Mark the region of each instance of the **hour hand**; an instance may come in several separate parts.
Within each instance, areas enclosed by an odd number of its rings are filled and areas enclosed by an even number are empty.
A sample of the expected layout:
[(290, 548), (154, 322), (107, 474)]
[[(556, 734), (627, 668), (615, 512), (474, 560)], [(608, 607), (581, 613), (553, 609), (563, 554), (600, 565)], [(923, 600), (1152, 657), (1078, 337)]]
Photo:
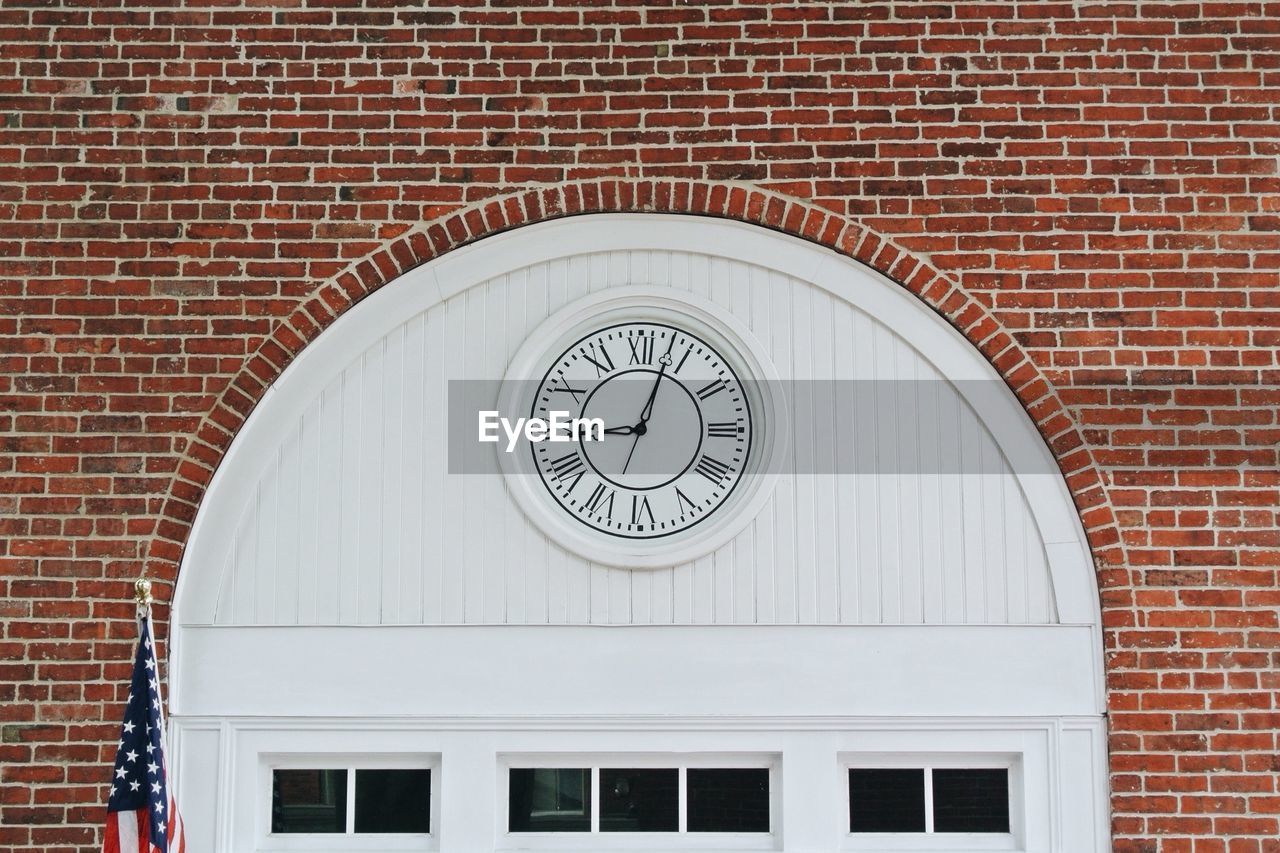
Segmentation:
[(625, 426), (620, 426), (602, 430), (605, 435), (631, 435), (635, 433), (636, 429), (634, 425), (629, 425)]

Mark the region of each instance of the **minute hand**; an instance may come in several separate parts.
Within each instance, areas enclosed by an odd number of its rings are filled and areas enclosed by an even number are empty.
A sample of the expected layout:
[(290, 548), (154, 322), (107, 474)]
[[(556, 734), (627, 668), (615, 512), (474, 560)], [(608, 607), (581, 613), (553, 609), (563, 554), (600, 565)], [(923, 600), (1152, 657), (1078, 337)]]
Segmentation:
[(674, 343), (674, 335), (667, 352), (659, 359), (661, 366), (648, 399), (640, 417), (640, 424), (646, 423), (651, 414), (657, 392), (666, 369), (671, 363), (670, 350)]

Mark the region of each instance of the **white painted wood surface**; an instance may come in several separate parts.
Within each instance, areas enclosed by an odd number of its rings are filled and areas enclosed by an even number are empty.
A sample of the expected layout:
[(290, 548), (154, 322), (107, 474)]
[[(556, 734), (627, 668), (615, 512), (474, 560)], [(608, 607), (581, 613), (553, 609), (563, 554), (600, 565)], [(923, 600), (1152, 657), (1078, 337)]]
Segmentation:
[[(262, 832), (270, 816), (269, 767), (281, 764), (318, 766), (383, 762), (387, 756), (438, 756), (439, 777), (432, 780), (442, 802), (440, 821), (432, 822), (439, 849), (464, 853), (488, 853), (503, 848), (501, 799), (504, 791), (503, 757), (514, 754), (616, 756), (704, 755), (712, 753), (763, 758), (780, 768), (775, 848), (786, 853), (828, 853), (843, 849), (867, 849), (860, 838), (848, 834), (845, 767), (851, 764), (919, 766), (929, 763), (956, 764), (971, 756), (983, 763), (1003, 760), (1015, 768), (1016, 789), (1011, 803), (1019, 850), (1025, 853), (1103, 853), (1107, 850), (1105, 721), (1096, 717), (911, 718), (714, 718), (473, 717), (426, 721), (412, 718), (313, 719), (242, 716), (225, 719), (196, 718), (175, 720), (175, 763), (189, 841), (212, 853), (241, 853), (275, 848)], [(961, 850), (962, 838), (902, 835), (872, 850)], [(349, 853), (388, 850), (385, 836), (347, 836), (316, 848)]]
[[(1022, 769), (1021, 845), (1027, 853), (1099, 853), (1109, 848), (1101, 637), (1096, 584), (1080, 524), (1064, 484), (1028, 418), (976, 349), (903, 289), (835, 253), (762, 229), (702, 217), (582, 216), (514, 230), (419, 267), (365, 299), (306, 349), (256, 407), (213, 479), (195, 522), (179, 576), (170, 649), (173, 764), (192, 842), (219, 853), (261, 849), (271, 756), (300, 761), (410, 753), (440, 756), (440, 850), (473, 853), (499, 848), (500, 756), (513, 752), (762, 752), (781, 757), (781, 851), (823, 853), (853, 844), (842, 827), (841, 760), (877, 753), (1004, 755)], [(861, 462), (893, 454), (913, 455), (926, 472), (959, 459), (959, 475), (786, 475), (752, 523), (729, 544), (685, 566), (637, 572), (591, 565), (547, 541), (511, 501), (501, 478), (447, 474), (442, 411), (450, 378), (499, 378), (516, 347), (543, 317), (593, 290), (650, 284), (709, 298), (751, 329), (784, 379), (936, 379), (905, 398), (888, 393), (854, 413), (848, 452)], [(953, 428), (922, 442), (916, 425), (938, 420)], [(343, 850), (380, 850), (373, 836)]]
[(325, 716), (369, 717), (380, 716), (587, 715), (682, 714), (714, 718), (744, 713), (779, 716), (856, 715), (898, 718), (942, 711), (962, 715), (1101, 714), (1092, 686), (1100, 674), (1090, 655), (1091, 635), (1087, 626), (769, 626), (677, 626), (657, 627), (535, 626), (481, 629), (464, 626), (240, 627), (214, 626), (187, 630), (179, 663), (184, 672), (199, 673), (174, 701), (174, 715)]
[[(438, 302), (422, 299), (423, 282), (406, 277), (377, 293), (367, 310), (402, 315), (360, 320), (363, 303), (324, 335), (373, 340), (341, 360), (305, 353), (278, 384), (294, 386), (288, 395), (270, 391), (238, 442), (257, 442), (256, 464), (240, 472), (236, 514), (186, 555), (182, 576), (205, 576), (204, 594), (181, 600), (181, 619), (189, 625), (559, 624), (1051, 624), (1060, 620), (1043, 523), (1027, 496), (1027, 478), (999, 472), (1004, 451), (993, 435), (991, 421), (1026, 417), (1018, 409), (977, 412), (949, 382), (955, 365), (933, 363), (920, 341), (946, 333), (929, 316), (907, 326), (795, 275), (710, 251), (632, 248), (573, 252), (485, 277)], [(592, 565), (548, 542), (512, 502), (500, 477), (447, 474), (445, 412), (448, 379), (497, 379), (517, 345), (549, 314), (590, 291), (630, 284), (662, 286), (707, 297), (745, 324), (764, 343), (783, 380), (894, 380), (848, 425), (850, 449), (863, 466), (894, 454), (929, 471), (948, 459), (964, 473), (783, 475), (764, 510), (733, 542), (692, 563), (642, 572)], [(791, 424), (798, 455), (809, 454), (808, 419)], [(922, 419), (942, 419), (955, 429), (942, 434), (917, 428)], [(894, 288), (866, 273), (848, 287)], [(1079, 540), (1068, 544), (1073, 564), (1083, 560)], [(823, 461), (799, 458), (801, 468)]]

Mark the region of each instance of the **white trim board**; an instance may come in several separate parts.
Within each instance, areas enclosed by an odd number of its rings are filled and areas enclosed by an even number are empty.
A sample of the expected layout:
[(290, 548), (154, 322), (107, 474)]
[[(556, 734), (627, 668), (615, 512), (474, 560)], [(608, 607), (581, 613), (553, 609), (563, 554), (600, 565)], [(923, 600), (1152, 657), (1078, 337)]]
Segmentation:
[(188, 628), (180, 664), (203, 676), (185, 689), (174, 713), (202, 715), (404, 715), (447, 716), (523, 714), (651, 714), (730, 715), (748, 711), (765, 716), (969, 714), (1098, 714), (1088, 626), (842, 627), (499, 627)]

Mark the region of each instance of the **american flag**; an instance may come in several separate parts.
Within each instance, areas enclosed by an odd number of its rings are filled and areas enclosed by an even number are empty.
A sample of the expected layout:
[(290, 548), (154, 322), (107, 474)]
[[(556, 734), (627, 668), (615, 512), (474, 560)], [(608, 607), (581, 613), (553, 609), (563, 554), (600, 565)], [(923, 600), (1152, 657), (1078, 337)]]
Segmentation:
[(113, 770), (103, 851), (107, 853), (185, 853), (184, 830), (177, 806), (169, 791), (164, 753), (164, 731), (158, 671), (150, 631), (149, 618), (142, 618), (129, 695)]

